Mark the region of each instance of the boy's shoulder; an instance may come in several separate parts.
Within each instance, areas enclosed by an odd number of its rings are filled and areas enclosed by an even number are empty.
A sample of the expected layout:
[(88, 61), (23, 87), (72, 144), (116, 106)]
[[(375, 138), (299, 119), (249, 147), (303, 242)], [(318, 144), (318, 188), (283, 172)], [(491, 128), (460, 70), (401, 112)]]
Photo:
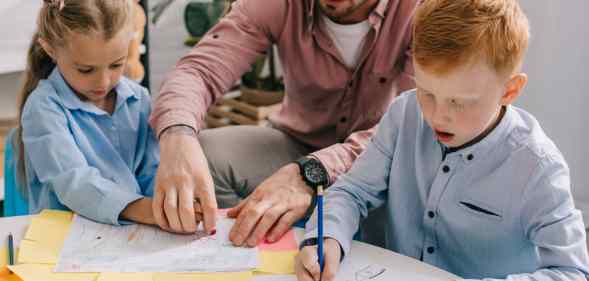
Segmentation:
[(393, 125), (397, 127), (418, 127), (417, 125), (424, 120), (420, 120), (421, 113), (417, 99), (416, 94), (416, 89), (408, 90), (396, 97), (383, 116), (380, 123), (385, 123), (389, 126)]
[(414, 112), (419, 111), (419, 106), (417, 100), (416, 93), (416, 89), (412, 89), (404, 92), (400, 94), (394, 100), (387, 110), (389, 114), (394, 112), (397, 113), (401, 112), (401, 114), (405, 114), (409, 112)]
[(512, 156), (527, 162), (521, 164), (534, 165), (539, 169), (556, 166), (559, 166), (568, 169), (565, 158), (556, 145), (544, 131), (537, 119), (533, 115), (522, 109), (512, 106), (514, 114), (514, 126), (507, 139), (507, 144), (510, 148), (512, 152)]

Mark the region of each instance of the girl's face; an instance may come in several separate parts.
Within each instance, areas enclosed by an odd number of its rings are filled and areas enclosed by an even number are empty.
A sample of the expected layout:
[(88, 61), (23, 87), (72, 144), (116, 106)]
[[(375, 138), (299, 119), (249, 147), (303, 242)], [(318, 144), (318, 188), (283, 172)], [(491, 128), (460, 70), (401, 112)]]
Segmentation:
[(106, 42), (102, 35), (94, 33), (86, 34), (74, 32), (66, 38), (67, 46), (60, 48), (53, 49), (50, 54), (56, 62), (61, 73), (70, 86), (81, 99), (88, 101), (103, 109), (113, 89), (117, 84), (123, 74), (126, 65), (129, 47), (132, 37), (129, 29), (123, 29), (115, 36)]

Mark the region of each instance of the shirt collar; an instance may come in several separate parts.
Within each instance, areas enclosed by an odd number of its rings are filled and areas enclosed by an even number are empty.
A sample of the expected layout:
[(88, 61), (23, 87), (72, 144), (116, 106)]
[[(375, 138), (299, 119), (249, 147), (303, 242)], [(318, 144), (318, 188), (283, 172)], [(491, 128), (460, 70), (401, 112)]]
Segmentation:
[(511, 105), (507, 105), (503, 117), (492, 131), (486, 136), (478, 142), (465, 148), (459, 150), (448, 154), (449, 155), (458, 155), (467, 163), (469, 163), (488, 154), (494, 148), (501, 144), (514, 128), (516, 115)]
[[(63, 102), (64, 106), (70, 110), (80, 110), (99, 115), (103, 115), (108, 113), (89, 102), (82, 101), (66, 82), (59, 70), (56, 66), (48, 77), (49, 82), (53, 85), (57, 92)], [(117, 97), (115, 111), (117, 110), (130, 98), (139, 99), (138, 94), (133, 91), (126, 83), (122, 83), (122, 80), (127, 78), (123, 78), (115, 87), (115, 91), (117, 92)]]
[[(386, 15), (390, 0), (380, 0), (375, 8), (371, 13), (369, 17), (369, 22), (373, 25), (377, 25), (379, 21), (375, 21), (371, 19), (376, 14), (379, 18), (379, 20), (383, 20)], [(312, 30), (316, 21), (316, 14), (319, 12), (315, 2), (319, 0), (309, 0), (306, 7), (307, 11), (307, 26), (309, 31), (313, 31)]]

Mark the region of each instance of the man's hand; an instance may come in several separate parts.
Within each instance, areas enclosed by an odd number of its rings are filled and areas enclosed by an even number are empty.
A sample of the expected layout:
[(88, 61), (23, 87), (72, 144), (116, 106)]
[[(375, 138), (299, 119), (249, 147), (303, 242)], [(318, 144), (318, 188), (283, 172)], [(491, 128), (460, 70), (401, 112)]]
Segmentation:
[(195, 204), (197, 200), (202, 210), (204, 226), (207, 233), (214, 232), (217, 205), (215, 195), (214, 186), (207, 161), (193, 129), (185, 126), (177, 126), (168, 129), (164, 132), (160, 140), (160, 165), (157, 171), (153, 204), (153, 214), (156, 222), (161, 228), (171, 232), (184, 233), (194, 233), (199, 222), (195, 213)]
[(233, 218), (237, 217), (235, 224), (231, 230), (229, 238), (235, 245), (240, 246), (245, 243), (249, 246), (254, 247), (266, 237), (269, 242), (275, 242), (298, 220), (303, 218), (311, 204), (314, 194), (302, 179), (298, 165), (293, 163), (283, 167), (259, 185), (254, 192), (237, 206), (228, 212), (228, 216)]
[(322, 273), (321, 273), (318, 261), (317, 246), (307, 246), (302, 249), (295, 259), (295, 272), (298, 280), (301, 281), (333, 281), (338, 270), (341, 257), (341, 248), (337, 240), (330, 238), (324, 238), (324, 268)]

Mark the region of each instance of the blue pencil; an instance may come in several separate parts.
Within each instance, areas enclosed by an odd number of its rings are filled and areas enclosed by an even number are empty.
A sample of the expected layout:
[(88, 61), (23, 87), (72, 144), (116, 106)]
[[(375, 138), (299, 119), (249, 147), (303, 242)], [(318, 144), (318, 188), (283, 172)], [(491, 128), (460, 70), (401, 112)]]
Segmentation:
[(323, 188), (322, 186), (318, 186), (317, 191), (317, 197), (318, 219), (318, 242), (317, 240), (318, 249), (317, 247), (319, 263), (321, 272), (323, 272), (324, 265), (324, 261), (323, 240), (324, 242), (323, 233)]
[(9, 233), (8, 240), (8, 265), (14, 265), (14, 252), (13, 237), (11, 233)]

